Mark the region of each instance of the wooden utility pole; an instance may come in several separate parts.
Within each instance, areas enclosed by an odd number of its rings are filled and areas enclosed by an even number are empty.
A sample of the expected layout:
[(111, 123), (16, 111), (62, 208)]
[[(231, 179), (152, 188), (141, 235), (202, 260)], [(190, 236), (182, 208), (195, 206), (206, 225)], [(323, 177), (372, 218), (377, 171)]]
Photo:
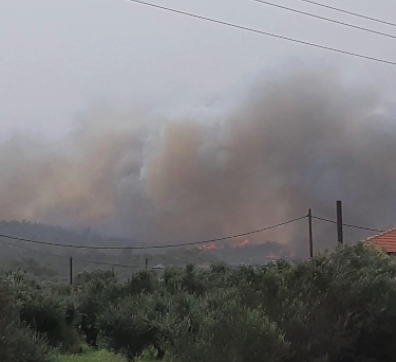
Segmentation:
[(343, 245), (343, 227), (342, 208), (342, 203), (339, 199), (337, 202), (337, 228), (338, 240), (338, 244), (339, 246)]
[(310, 258), (312, 258), (314, 254), (313, 249), (313, 236), (312, 219), (312, 211), (310, 208), (308, 211), (308, 220), (309, 238), (309, 248)]
[(69, 263), (70, 261), (69, 266), (69, 271), (70, 285), (74, 284), (73, 283), (73, 258), (71, 257), (70, 256)]
[(148, 270), (148, 258), (146, 258), (145, 261), (145, 269)]

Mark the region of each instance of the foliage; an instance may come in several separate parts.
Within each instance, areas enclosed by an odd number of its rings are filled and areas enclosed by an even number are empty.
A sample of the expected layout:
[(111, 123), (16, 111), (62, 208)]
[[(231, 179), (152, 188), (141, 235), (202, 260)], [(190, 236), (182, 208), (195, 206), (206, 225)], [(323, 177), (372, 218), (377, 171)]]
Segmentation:
[(124, 289), (117, 283), (117, 279), (113, 272), (97, 271), (90, 273), (86, 272), (78, 275), (75, 282), (74, 287), (75, 304), (79, 314), (78, 326), (81, 333), (85, 335), (86, 342), (92, 347), (97, 347), (97, 340), (99, 333), (98, 325), (97, 324), (98, 316), (104, 312), (106, 307), (112, 303), (116, 303), (116, 301), (124, 295)]
[(0, 274), (0, 361), (9, 362), (9, 361), (18, 362), (41, 362), (50, 361), (51, 357), (49, 349), (45, 342), (34, 334), (33, 331), (21, 323), (19, 319), (17, 306), (15, 302), (14, 293), (11, 283), (8, 277)]
[(126, 362), (125, 358), (119, 355), (114, 354), (105, 350), (94, 351), (84, 347), (83, 352), (84, 353), (71, 355), (67, 354), (57, 356), (56, 362)]
[[(165, 351), (176, 360), (226, 360), (232, 358), (236, 361), (275, 360), (294, 361), (324, 361), (347, 362), (353, 356), (353, 361), (369, 361), (381, 357), (381, 361), (392, 361), (396, 335), (393, 331), (393, 326), (396, 321), (396, 308), (393, 302), (396, 298), (394, 280), (396, 276), (396, 269), (392, 259), (381, 253), (359, 244), (345, 247), (332, 254), (324, 254), (308, 261), (292, 264), (284, 260), (257, 268), (248, 266), (233, 269), (221, 264), (213, 265), (209, 271), (196, 271), (191, 264), (184, 269), (166, 269), (163, 282), (154, 281), (147, 273), (134, 276), (124, 286), (120, 285), (121, 292), (116, 299), (106, 299), (108, 304), (100, 318), (100, 329), (108, 347), (132, 359), (152, 344), (160, 351)], [(373, 346), (381, 346), (380, 350)]]
[(282, 360), (288, 353), (288, 347), (280, 330), (275, 323), (271, 322), (265, 314), (263, 310), (246, 308), (242, 304), (235, 292), (220, 296), (222, 301), (219, 305), (219, 295), (212, 296), (198, 304), (181, 323), (172, 328), (173, 333), (172, 338), (173, 342), (169, 349), (170, 355), (174, 361), (187, 361), (195, 362), (204, 361), (215, 362), (244, 361), (255, 362), (264, 361), (273, 362)]
[(140, 294), (139, 296), (127, 298), (117, 305), (112, 305), (101, 317), (99, 321), (100, 330), (102, 331), (105, 344), (109, 349), (113, 350), (117, 353), (122, 353), (129, 359), (133, 359), (141, 354), (145, 350), (152, 345), (160, 348), (159, 333), (159, 329), (154, 322), (168, 311), (166, 301), (159, 295), (154, 295)]
[(70, 294), (70, 290), (63, 288), (59, 285), (51, 283), (48, 287), (44, 282), (42, 285), (31, 279), (23, 272), (18, 271), (9, 275), (13, 282), (15, 296), (17, 300), (20, 318), (21, 321), (32, 329), (36, 331), (38, 335), (46, 338), (51, 347), (62, 347), (66, 349), (70, 347), (77, 342), (77, 337), (74, 324), (76, 318), (77, 312)]
[[(396, 264), (393, 258), (361, 244), (339, 248), (335, 253), (325, 253), (309, 260), (293, 263), (282, 260), (258, 267), (246, 266), (234, 269), (224, 264), (216, 264), (206, 271), (196, 270), (193, 265), (166, 269), (162, 279), (147, 271), (136, 273), (123, 282), (112, 272), (99, 271), (83, 273), (76, 277), (73, 288), (52, 281), (38, 282), (19, 272), (7, 275), (12, 284), (0, 308), (12, 308), (14, 317), (9, 320), (1, 319), (0, 327), (14, 337), (21, 332), (33, 347), (42, 345), (42, 339), (35, 340), (27, 329), (20, 328), (23, 322), (41, 337), (45, 337), (50, 346), (70, 346), (77, 343), (76, 330), (82, 335), (91, 347), (102, 346), (131, 360), (146, 356), (150, 358), (163, 358), (177, 362), (201, 361), (218, 362), (255, 362), (264, 361), (301, 362), (393, 362), (396, 348)], [(1, 353), (13, 353), (8, 351), (4, 345)], [(95, 356), (105, 352), (98, 351)]]

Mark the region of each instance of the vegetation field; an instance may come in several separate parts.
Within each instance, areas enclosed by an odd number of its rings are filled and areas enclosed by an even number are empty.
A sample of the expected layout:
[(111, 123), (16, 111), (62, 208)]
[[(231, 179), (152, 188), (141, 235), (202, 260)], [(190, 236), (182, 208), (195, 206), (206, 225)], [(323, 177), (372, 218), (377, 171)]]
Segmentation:
[[(71, 354), (66, 354), (57, 356), (55, 362), (126, 362), (127, 360), (123, 357), (119, 355), (115, 355), (114, 353), (104, 350), (94, 351), (88, 349), (83, 351), (83, 353), (79, 354), (69, 355)], [(144, 362), (151, 362), (149, 361), (141, 361)]]
[[(335, 253), (322, 254), (310, 260), (293, 263), (282, 260), (257, 267), (247, 266), (232, 268), (224, 264), (215, 264), (208, 270), (197, 270), (190, 264), (183, 268), (167, 268), (162, 276), (144, 270), (121, 280), (112, 272), (97, 270), (76, 275), (72, 287), (61, 282), (37, 279), (22, 271), (4, 271), (0, 276), (0, 362), (83, 362), (128, 361), (151, 362), (157, 360), (179, 362), (394, 362), (396, 353), (396, 264), (393, 258), (361, 244), (339, 248)], [(80, 350), (82, 343), (88, 346)]]

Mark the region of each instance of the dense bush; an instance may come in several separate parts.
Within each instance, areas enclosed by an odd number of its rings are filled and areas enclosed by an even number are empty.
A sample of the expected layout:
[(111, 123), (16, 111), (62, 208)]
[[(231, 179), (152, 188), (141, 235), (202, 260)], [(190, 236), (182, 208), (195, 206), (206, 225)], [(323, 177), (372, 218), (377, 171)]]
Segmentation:
[(9, 277), (13, 280), (15, 297), (18, 303), (20, 321), (28, 326), (40, 336), (44, 337), (48, 342), (51, 347), (61, 347), (65, 349), (69, 348), (78, 342), (77, 334), (74, 325), (77, 313), (71, 294), (70, 289), (54, 283), (43, 283), (41, 284), (30, 278), (24, 273), (21, 272), (11, 273)]
[(74, 285), (74, 294), (76, 307), (79, 313), (78, 328), (81, 334), (83, 334), (88, 345), (95, 348), (98, 346), (97, 341), (99, 333), (98, 320), (98, 316), (105, 312), (107, 307), (112, 304), (116, 304), (119, 299), (125, 296), (125, 292), (123, 287), (119, 285), (116, 277), (113, 272), (96, 271), (91, 273), (86, 272), (78, 275)]
[(138, 295), (142, 293), (148, 294), (153, 293), (158, 290), (159, 286), (158, 279), (155, 273), (148, 271), (142, 271), (135, 274), (130, 278), (128, 280), (126, 284), (125, 292), (129, 293), (131, 295)]
[(281, 331), (275, 323), (270, 321), (263, 310), (245, 308), (240, 304), (239, 297), (227, 301), (218, 308), (212, 309), (207, 303), (202, 303), (199, 322), (195, 321), (196, 325), (195, 330), (191, 323), (191, 319), (187, 318), (173, 333), (173, 345), (168, 349), (173, 361), (185, 361), (198, 362), (202, 361), (215, 362), (227, 362), (231, 361), (240, 362), (246, 361), (253, 362), (273, 362), (280, 361), (287, 356), (288, 352), (287, 344), (284, 339)]
[(328, 361), (340, 362), (357, 361), (393, 361), (396, 338), (396, 288), (395, 284), (396, 267), (391, 258), (379, 252), (359, 245), (345, 247), (332, 254), (324, 254), (308, 261), (292, 264), (283, 260), (260, 267), (244, 267), (232, 269), (223, 264), (213, 265), (209, 271), (196, 271), (190, 264), (184, 269), (167, 269), (161, 284), (149, 273), (135, 275), (125, 284), (118, 284), (118, 298), (107, 299), (99, 318), (99, 326), (108, 347), (132, 359), (150, 345), (154, 345), (177, 361), (266, 361), (311, 362)]
[(108, 348), (118, 353), (123, 353), (127, 358), (132, 359), (138, 356), (146, 349), (153, 345), (157, 349), (160, 356), (164, 355), (161, 346), (161, 328), (157, 322), (163, 319), (169, 312), (169, 303), (166, 296), (158, 294), (149, 295), (147, 294), (141, 294), (138, 296), (125, 298), (122, 302), (117, 305), (110, 306), (106, 313), (101, 316), (99, 323), (105, 344)]
[(41, 362), (50, 361), (51, 357), (48, 346), (41, 338), (37, 337), (33, 331), (20, 322), (13, 288), (10, 279), (1, 273), (0, 278), (0, 361), (5, 362)]
[(283, 275), (276, 285), (267, 281), (262, 285), (258, 294), (263, 300), (263, 308), (267, 307), (268, 316), (278, 324), (285, 333), (285, 338), (290, 343), (291, 361), (385, 361), (394, 361), (393, 347), (396, 335), (395, 323), (396, 307), (396, 289), (395, 285), (396, 269), (392, 259), (376, 251), (358, 245), (351, 247), (345, 247), (332, 254), (322, 255), (308, 262), (300, 263), (294, 266), (283, 266), (280, 271), (277, 265), (262, 269), (263, 275)]
[[(147, 350), (174, 362), (204, 361), (215, 362), (272, 362), (394, 362), (396, 353), (396, 264), (393, 258), (359, 244), (341, 248), (334, 253), (323, 254), (307, 261), (292, 263), (282, 260), (259, 267), (246, 266), (234, 269), (224, 264), (213, 265), (210, 270), (200, 271), (189, 265), (182, 269), (168, 268), (161, 279), (147, 270), (133, 275), (123, 283), (111, 272), (83, 273), (76, 278), (73, 288), (51, 282), (39, 283), (20, 273), (14, 273), (7, 278), (13, 283), (0, 308), (11, 308), (18, 323), (16, 328), (1, 313), (0, 327), (21, 344), (27, 342), (23, 350), (44, 351), (41, 340), (35, 340), (30, 331), (20, 327), (23, 322), (40, 336), (44, 336), (50, 346), (69, 345), (76, 343), (77, 330), (93, 348), (99, 344), (132, 360)], [(17, 353), (11, 342), (10, 347), (2, 346), (1, 353)]]

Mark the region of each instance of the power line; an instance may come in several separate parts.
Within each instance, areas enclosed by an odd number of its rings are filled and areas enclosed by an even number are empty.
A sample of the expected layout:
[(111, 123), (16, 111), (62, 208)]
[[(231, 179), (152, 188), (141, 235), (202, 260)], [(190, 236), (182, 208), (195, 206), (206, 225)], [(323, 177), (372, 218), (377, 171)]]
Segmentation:
[(323, 4), (314, 1), (308, 0), (298, 0), (296, 1), (301, 1), (307, 3), (321, 7), (333, 10), (340, 12), (358, 17), (364, 19), (392, 26), (396, 27), (396, 23), (389, 22), (379, 19), (371, 17), (361, 14), (343, 9), (338, 8)]
[(69, 259), (69, 257), (64, 255), (60, 255), (49, 252), (46, 252), (29, 248), (29, 247), (24, 246), (8, 242), (0, 239), (0, 242), (7, 245), (34, 252), (40, 254), (49, 256), (53, 256), (62, 258), (66, 258)]
[(126, 268), (143, 270), (144, 269), (143, 267), (135, 266), (127, 264), (116, 263), (106, 262), (101, 261), (93, 260), (82, 258), (77, 258), (73, 257), (73, 260), (75, 260), (90, 263), (101, 265), (103, 265), (115, 267), (121, 267)]
[[(73, 260), (91, 263), (116, 267), (123, 267), (135, 269), (143, 269), (143, 268), (126, 264), (114, 263), (105, 262), (94, 260), (82, 258), (79, 258), (73, 257)], [(57, 257), (60, 258), (70, 259), (70, 257), (65, 255), (53, 254), (55, 253), (41, 251), (37, 250), (27, 247), (11, 243), (0, 239), (0, 242), (8, 245), (13, 247), (17, 247), (23, 249), (40, 254), (44, 255)]]
[(128, 0), (128, 1), (140, 4), (147, 6), (164, 10), (175, 13), (194, 18), (227, 26), (267, 36), (292, 42), (306, 45), (338, 53), (351, 56), (379, 62), (391, 65), (396, 65), (396, 62), (383, 59), (379, 58), (376, 58), (340, 49), (309, 42), (288, 37), (268, 32), (263, 31), (256, 29), (222, 21), (190, 13), (175, 9), (153, 4), (138, 0)]
[[(382, 230), (366, 227), (350, 224), (343, 223), (342, 225), (348, 227), (354, 228), (367, 231), (380, 232), (384, 232), (384, 230)], [(314, 216), (311, 217), (314, 219), (316, 219), (322, 221), (328, 222), (330, 223), (337, 224), (337, 221), (332, 220)]]
[(141, 250), (160, 249), (173, 248), (196, 245), (227, 240), (240, 237), (259, 233), (298, 221), (307, 217), (305, 214), (304, 216), (294, 219), (259, 229), (235, 235), (212, 239), (204, 240), (193, 242), (173, 244), (169, 244), (146, 246), (97, 246), (87, 245), (65, 244), (22, 238), (15, 237), (7, 235), (0, 234), (0, 237), (9, 239), (23, 241), (43, 245), (79, 249), (102, 250)]
[(359, 26), (343, 22), (322, 16), (317, 15), (307, 12), (291, 8), (281, 5), (273, 3), (268, 1), (262, 0), (253, 0), (253, 1), (267, 5), (290, 11), (293, 12), (310, 17), (329, 22), (349, 27), (368, 32), (378, 35), (396, 39), (396, 36), (391, 34), (382, 32)]

